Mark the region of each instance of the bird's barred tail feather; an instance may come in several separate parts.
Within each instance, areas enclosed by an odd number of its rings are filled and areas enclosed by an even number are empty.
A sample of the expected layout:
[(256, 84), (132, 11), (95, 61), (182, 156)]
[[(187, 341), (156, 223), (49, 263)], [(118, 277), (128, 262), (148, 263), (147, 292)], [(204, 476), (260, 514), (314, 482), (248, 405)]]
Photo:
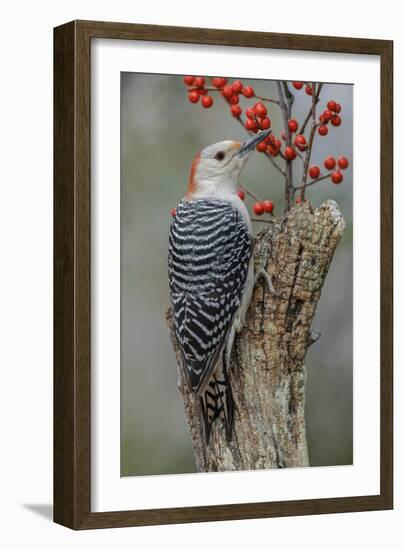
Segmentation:
[(219, 369), (221, 372), (216, 373), (211, 379), (206, 389), (200, 398), (203, 417), (206, 442), (208, 446), (210, 437), (212, 427), (215, 421), (219, 419), (224, 427), (227, 442), (231, 441), (235, 406), (229, 379), (225, 369)]

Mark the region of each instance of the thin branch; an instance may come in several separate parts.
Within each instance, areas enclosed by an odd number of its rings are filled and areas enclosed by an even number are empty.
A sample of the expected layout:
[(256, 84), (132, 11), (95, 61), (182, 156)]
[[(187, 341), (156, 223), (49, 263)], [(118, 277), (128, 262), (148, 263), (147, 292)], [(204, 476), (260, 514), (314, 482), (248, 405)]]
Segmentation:
[[(283, 88), (281, 82), (276, 82), (279, 96), (280, 107), (282, 112), (284, 126), (284, 130), (286, 135), (286, 140), (287, 146), (291, 146), (291, 134), (289, 129), (288, 124), (289, 117), (291, 113), (291, 101), (286, 105), (283, 93)], [(285, 176), (286, 182), (285, 189), (285, 193), (284, 214), (291, 208), (291, 198), (293, 185), (292, 180), (292, 161), (286, 159), (286, 165)]]
[[(279, 101), (274, 99), (254, 94), (256, 95), (252, 96), (261, 101), (263, 101), (279, 105)], [(222, 90), (223, 89), (214, 87), (204, 86), (203, 89), (209, 92), (222, 92)], [(188, 87), (188, 91), (198, 90), (199, 88), (193, 86), (189, 86), (191, 87)], [(241, 92), (239, 95), (243, 94)]]
[[(308, 187), (313, 185), (319, 182), (329, 178), (331, 177), (331, 173), (324, 175), (308, 182), (309, 183), (306, 183), (305, 187)], [(303, 188), (303, 185), (299, 185), (301, 186), (297, 186), (293, 189), (298, 190), (299, 190)]]
[(264, 96), (255, 95), (256, 98), (262, 101), (263, 101), (276, 104), (277, 105), (279, 105), (279, 101), (274, 99), (263, 97)]
[(270, 224), (277, 223), (277, 219), (275, 219), (275, 218), (271, 220), (258, 218), (251, 218), (251, 221), (254, 222), (259, 222), (266, 223)]
[(290, 90), (287, 81), (283, 81), (283, 85), (285, 97), (286, 97), (287, 101), (288, 102), (292, 105), (294, 101), (294, 95)]
[[(313, 111), (313, 105), (311, 105), (311, 107), (298, 133), (303, 134), (308, 123), (312, 115)], [(323, 87), (323, 83), (318, 84), (318, 89), (316, 95), (313, 92), (312, 97), (313, 99), (315, 96), (315, 106), (319, 101), (319, 97), (322, 87)]]
[(317, 93), (316, 91), (316, 84), (312, 82), (312, 101), (311, 112), (312, 110), (311, 119), (311, 127), (307, 151), (306, 149), (305, 160), (303, 170), (303, 174), (301, 184), (301, 190), (300, 197), (303, 202), (305, 198), (305, 190), (307, 183), (307, 179), (309, 164), (311, 156), (313, 143), (316, 131), (317, 126), (316, 121), (316, 105), (318, 101), (318, 95), (321, 90), (321, 83), (318, 87)]
[(270, 154), (266, 153), (264, 153), (265, 155), (277, 170), (281, 173), (284, 178), (286, 175), (285, 171), (279, 166)]

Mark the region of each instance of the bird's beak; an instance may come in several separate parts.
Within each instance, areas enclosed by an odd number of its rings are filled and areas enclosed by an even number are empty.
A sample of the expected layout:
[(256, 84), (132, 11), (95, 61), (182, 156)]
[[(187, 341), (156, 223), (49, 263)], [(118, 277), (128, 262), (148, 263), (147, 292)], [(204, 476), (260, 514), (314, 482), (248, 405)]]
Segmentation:
[(254, 147), (264, 140), (267, 136), (271, 134), (272, 130), (266, 130), (259, 133), (260, 134), (253, 135), (243, 142), (236, 155), (240, 157), (244, 156), (248, 153), (253, 150)]

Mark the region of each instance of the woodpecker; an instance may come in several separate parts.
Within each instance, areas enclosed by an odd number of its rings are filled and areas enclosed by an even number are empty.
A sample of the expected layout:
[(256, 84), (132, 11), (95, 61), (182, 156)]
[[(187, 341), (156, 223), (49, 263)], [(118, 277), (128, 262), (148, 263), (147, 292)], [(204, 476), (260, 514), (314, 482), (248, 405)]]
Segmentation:
[(231, 441), (234, 412), (234, 403), (228, 376), (231, 352), (235, 336), (242, 328), (253, 290), (254, 278), (252, 255), (253, 239), (251, 221), (246, 207), (237, 194), (240, 174), (252, 150), (270, 134), (270, 130), (252, 136), (242, 143), (237, 141), (221, 141), (205, 148), (193, 159), (187, 192), (177, 208), (169, 233), (168, 273), (175, 331), (181, 357), (181, 368), (190, 391), (200, 398), (206, 441), (208, 445), (213, 423), (219, 418), (223, 423), (227, 441)]

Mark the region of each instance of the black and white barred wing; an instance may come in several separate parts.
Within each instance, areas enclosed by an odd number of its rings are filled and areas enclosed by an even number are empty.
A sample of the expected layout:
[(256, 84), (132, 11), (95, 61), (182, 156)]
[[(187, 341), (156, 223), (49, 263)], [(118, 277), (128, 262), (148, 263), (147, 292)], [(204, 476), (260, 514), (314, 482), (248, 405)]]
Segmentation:
[(199, 394), (203, 392), (216, 366), (226, 342), (234, 316), (240, 304), (249, 266), (252, 246), (251, 237), (240, 213), (228, 203), (214, 200), (181, 201), (171, 227), (169, 242), (169, 279), (176, 334), (181, 351), (184, 371), (190, 390)]

